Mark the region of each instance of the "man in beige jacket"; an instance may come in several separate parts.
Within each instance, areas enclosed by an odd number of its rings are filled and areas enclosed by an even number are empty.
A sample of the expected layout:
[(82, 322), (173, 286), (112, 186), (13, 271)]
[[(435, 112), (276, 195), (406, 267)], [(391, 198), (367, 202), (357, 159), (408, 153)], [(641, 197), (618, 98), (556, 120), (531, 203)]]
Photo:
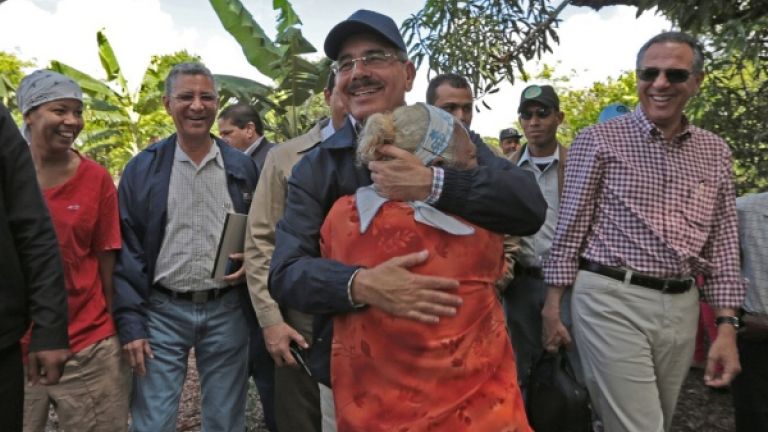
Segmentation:
[(289, 177), (295, 164), (313, 147), (333, 134), (335, 130), (343, 125), (346, 113), (342, 92), (334, 90), (335, 77), (332, 72), (324, 91), (326, 101), (331, 111), (331, 118), (319, 122), (307, 133), (274, 147), (267, 156), (248, 216), (248, 225), (245, 242), (245, 265), (249, 290), (254, 308), (264, 335), (266, 346), (275, 361), (275, 414), (278, 431), (320, 431), (320, 403), (317, 383), (297, 363), (290, 351), (292, 341), (302, 348), (310, 348), (307, 341), (311, 341), (312, 317), (295, 310), (280, 307), (271, 296), (268, 290), (267, 280), (275, 239), (275, 225), (283, 217)]

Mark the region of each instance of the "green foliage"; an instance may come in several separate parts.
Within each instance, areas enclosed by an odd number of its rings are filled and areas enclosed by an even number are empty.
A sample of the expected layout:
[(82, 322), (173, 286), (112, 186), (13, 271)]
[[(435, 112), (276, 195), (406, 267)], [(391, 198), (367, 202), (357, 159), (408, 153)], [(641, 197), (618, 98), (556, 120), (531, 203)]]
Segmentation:
[[(764, 125), (768, 116), (768, 77), (765, 71), (757, 68), (753, 64), (743, 63), (733, 58), (717, 58), (713, 61), (730, 67), (719, 67), (709, 74), (702, 86), (700, 93), (690, 104), (690, 113), (693, 123), (700, 125), (724, 138), (732, 150), (734, 161), (733, 171), (737, 194), (768, 191), (768, 134)], [(738, 57), (740, 53), (733, 53), (731, 57)]]
[(24, 76), (22, 69), (35, 66), (33, 62), (22, 60), (13, 54), (0, 51), (0, 100), (13, 114), (15, 119), (20, 122), (20, 115), (17, 110), (16, 99), (16, 90), (21, 80)]
[(524, 73), (524, 63), (535, 58), (540, 59), (545, 52), (552, 52), (551, 42), (558, 43), (559, 39), (554, 29), (558, 24), (557, 16), (569, 1), (565, 1), (553, 9), (548, 0), (532, 0), (525, 2), (502, 0), (427, 0), (423, 9), (405, 20), (401, 27), (412, 58), (417, 65), (428, 59), (430, 70), (439, 73), (457, 73), (466, 77), (472, 83), (474, 92), (478, 97), (497, 91), (498, 84), (505, 79), (513, 84), (517, 72)]
[(273, 0), (273, 8), (279, 12), (277, 34), (274, 41), (267, 36), (263, 29), (243, 6), (239, 0), (210, 0), (211, 5), (225, 28), (241, 46), (248, 62), (276, 84), (273, 88), (264, 86), (259, 93), (246, 97), (237, 91), (243, 86), (233, 86), (229, 102), (241, 101), (253, 104), (267, 121), (267, 127), (274, 140), (281, 141), (295, 136), (308, 129), (318, 119), (312, 117), (313, 105), (312, 98), (321, 93), (330, 71), (330, 63), (327, 59), (316, 62), (307, 60), (304, 55), (316, 52), (315, 47), (305, 39), (299, 27), (302, 23), (288, 0)]
[(727, 41), (729, 50), (738, 49), (759, 67), (766, 68), (766, 41), (768, 37), (768, 0), (562, 0), (554, 9), (550, 1), (542, 0), (517, 1), (505, 0), (427, 0), (421, 10), (404, 21), (402, 28), (412, 56), (418, 64), (429, 57), (429, 69), (438, 73), (455, 72), (465, 76), (473, 83), (477, 96), (494, 92), (501, 81), (506, 80), (513, 84), (517, 73), (525, 74), (524, 65), (526, 61), (541, 57), (542, 53), (552, 51), (551, 42), (558, 43), (559, 39), (556, 30), (559, 15), (568, 5), (590, 7), (596, 10), (613, 5), (637, 6), (638, 14), (657, 11), (684, 30), (700, 36)]
[(634, 72), (625, 72), (617, 78), (607, 78), (603, 81), (593, 83), (591, 87), (584, 89), (572, 89), (558, 88), (558, 93), (560, 100), (561, 109), (564, 113), (564, 120), (558, 132), (558, 139), (565, 145), (569, 145), (583, 128), (597, 123), (598, 117), (604, 107), (612, 103), (621, 103), (632, 109), (638, 104), (638, 98), (636, 92), (636, 80)]
[(104, 32), (100, 30), (97, 34), (97, 44), (99, 57), (106, 76), (104, 80), (93, 77), (73, 67), (58, 61), (51, 61), (50, 69), (71, 77), (80, 85), (84, 92), (86, 109), (84, 113), (85, 127), (75, 146), (79, 150), (107, 168), (113, 176), (118, 176), (129, 159), (148, 145), (174, 131), (173, 121), (165, 111), (162, 102), (164, 79), (175, 64), (187, 61), (199, 61), (198, 57), (183, 51), (169, 55), (153, 56), (137, 91), (131, 92), (124, 77), (118, 60)]
[(487, 145), (493, 150), (497, 151), (501, 155), (502, 151), (500, 147), (500, 143), (498, 137), (482, 137), (483, 142)]

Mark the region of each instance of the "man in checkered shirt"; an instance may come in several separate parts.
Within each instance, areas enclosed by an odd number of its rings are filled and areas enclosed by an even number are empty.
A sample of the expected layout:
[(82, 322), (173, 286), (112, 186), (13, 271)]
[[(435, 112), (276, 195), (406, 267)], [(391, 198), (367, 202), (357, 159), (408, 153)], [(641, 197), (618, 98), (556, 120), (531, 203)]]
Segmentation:
[(544, 348), (553, 351), (570, 343), (572, 338), (560, 320), (560, 301), (565, 290), (572, 287), (573, 334), (584, 364), (585, 377), (594, 406), (608, 431), (669, 431), (677, 397), (691, 362), (697, 326), (699, 293), (693, 283), (694, 276), (703, 275), (706, 282), (702, 289), (705, 299), (717, 310), (718, 336), (710, 348), (704, 380), (708, 386), (726, 387), (741, 368), (736, 347), (737, 309), (743, 300), (745, 286), (740, 274), (734, 187), (731, 178), (731, 155), (726, 143), (715, 135), (690, 124), (682, 112), (689, 99), (696, 94), (704, 77), (702, 48), (696, 40), (681, 32), (666, 32), (652, 38), (640, 50), (637, 57), (637, 91), (641, 103), (633, 112), (583, 130), (571, 147), (557, 229), (549, 258), (543, 263), (548, 295), (542, 312)]

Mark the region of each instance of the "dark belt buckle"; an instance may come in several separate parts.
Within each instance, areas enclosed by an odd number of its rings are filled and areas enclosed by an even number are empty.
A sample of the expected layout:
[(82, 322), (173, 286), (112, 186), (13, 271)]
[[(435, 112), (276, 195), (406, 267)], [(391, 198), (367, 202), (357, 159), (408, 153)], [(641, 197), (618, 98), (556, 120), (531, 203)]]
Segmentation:
[(205, 303), (208, 301), (208, 291), (196, 291), (192, 293), (191, 301), (196, 304), (200, 304)]
[[(691, 287), (694, 281), (692, 277), (688, 279), (672, 280), (665, 280), (662, 289), (662, 293), (682, 293), (688, 291)], [(674, 283), (681, 285), (675, 288), (670, 286)]]

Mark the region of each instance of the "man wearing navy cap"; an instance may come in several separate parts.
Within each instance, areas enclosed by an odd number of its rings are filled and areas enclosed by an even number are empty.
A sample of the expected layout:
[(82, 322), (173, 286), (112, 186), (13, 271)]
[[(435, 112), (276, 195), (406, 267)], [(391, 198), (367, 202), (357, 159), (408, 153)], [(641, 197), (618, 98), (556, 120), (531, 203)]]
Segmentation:
[(332, 430), (332, 398), (330, 392), (330, 347), (333, 315), (353, 312), (365, 306), (377, 307), (394, 315), (434, 324), (442, 317), (455, 315), (462, 300), (449, 291), (459, 286), (455, 280), (413, 274), (407, 269), (429, 258), (424, 252), (398, 257), (372, 268), (344, 265), (338, 262), (320, 258), (319, 231), (327, 211), (338, 198), (374, 182), (379, 192), (393, 200), (422, 200), (493, 231), (522, 235), (535, 233), (543, 222), (546, 205), (531, 176), (492, 154), (486, 146), (478, 145), (479, 168), (463, 171), (448, 168), (426, 167), (412, 154), (390, 146), (382, 149), (392, 160), (360, 166), (355, 162), (356, 130), (371, 114), (389, 111), (405, 104), (405, 93), (411, 89), (416, 70), (406, 54), (406, 48), (397, 26), (391, 18), (372, 11), (359, 10), (331, 30), (324, 43), (325, 52), (334, 62), (332, 67), (337, 76), (335, 85), (346, 95), (350, 117), (341, 129), (306, 155), (294, 169), (287, 198), (285, 215), (276, 228), (276, 248), (272, 259), (269, 286), (279, 303), (315, 315), (313, 349), (310, 360), (312, 373), (322, 385), (324, 430)]

